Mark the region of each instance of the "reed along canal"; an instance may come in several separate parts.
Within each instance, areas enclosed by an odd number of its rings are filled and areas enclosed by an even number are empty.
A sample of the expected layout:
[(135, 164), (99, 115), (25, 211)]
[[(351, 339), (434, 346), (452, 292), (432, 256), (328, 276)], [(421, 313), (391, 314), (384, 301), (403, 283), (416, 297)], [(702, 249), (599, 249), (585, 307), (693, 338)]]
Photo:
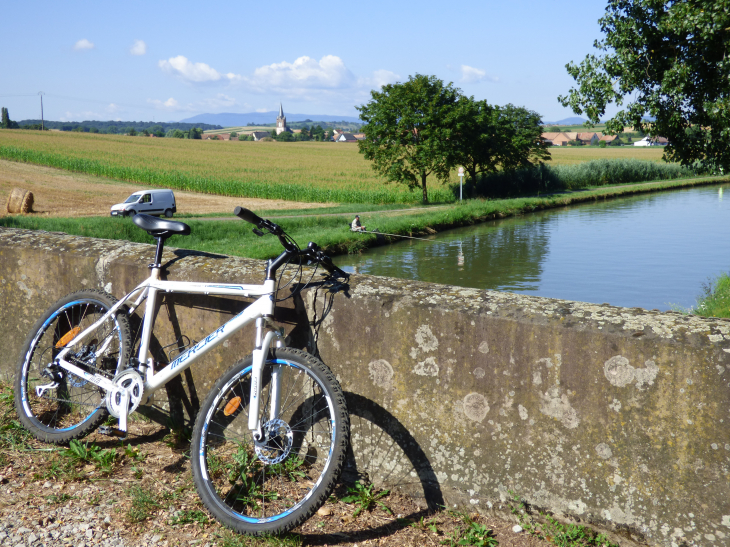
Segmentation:
[[(523, 215), (439, 233), (427, 241), (408, 240), (368, 250), (362, 254), (336, 257), (336, 264), (349, 272), (535, 295), (545, 297), (650, 309), (668, 310), (677, 306), (688, 308), (695, 305), (705, 283), (730, 269), (730, 184), (661, 192), (578, 205)], [(368, 229), (378, 229), (376, 218), (367, 223)]]

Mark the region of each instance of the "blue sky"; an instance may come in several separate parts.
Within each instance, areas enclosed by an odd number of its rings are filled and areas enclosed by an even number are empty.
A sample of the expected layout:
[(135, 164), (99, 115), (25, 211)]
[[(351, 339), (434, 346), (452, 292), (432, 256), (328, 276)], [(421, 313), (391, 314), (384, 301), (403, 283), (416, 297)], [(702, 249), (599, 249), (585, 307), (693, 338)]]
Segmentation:
[(511, 103), (537, 111), (548, 121), (574, 115), (556, 101), (558, 95), (567, 93), (573, 82), (563, 66), (594, 51), (592, 41), (602, 37), (597, 22), (605, 10), (604, 2), (453, 0), (446, 2), (387, 1), (251, 2), (134, 1), (37, 1), (4, 3), (3, 31), (0, 35), (0, 105), (8, 107), (12, 120), (40, 118), (39, 90), (44, 92), (44, 117), (49, 120), (76, 121), (95, 119), (175, 121), (202, 113), (272, 111), (282, 102), (285, 112), (357, 116), (354, 106), (368, 102), (371, 90), (385, 83), (400, 82), (417, 73), (432, 75), (453, 83), (466, 94), (497, 104)]

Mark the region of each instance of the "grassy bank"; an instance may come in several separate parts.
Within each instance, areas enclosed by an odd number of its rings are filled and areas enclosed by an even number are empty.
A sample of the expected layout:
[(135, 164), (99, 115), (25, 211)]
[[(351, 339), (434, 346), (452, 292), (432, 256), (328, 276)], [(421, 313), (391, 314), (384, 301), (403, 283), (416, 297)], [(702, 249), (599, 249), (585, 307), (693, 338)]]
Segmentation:
[(730, 274), (724, 273), (703, 286), (703, 291), (697, 301), (697, 305), (692, 310), (683, 310), (700, 316), (711, 317), (730, 318)]
[[(376, 225), (379, 231), (403, 235), (420, 236), (457, 227), (470, 225), (492, 219), (584, 202), (681, 187), (726, 182), (730, 179), (714, 177), (659, 182), (554, 194), (538, 197), (496, 200), (471, 200), (445, 207), (425, 207), (414, 210), (365, 212), (364, 205), (360, 211), (364, 226)], [(169, 245), (195, 250), (261, 259), (276, 256), (280, 250), (279, 242), (271, 237), (258, 238), (251, 231), (251, 226), (239, 221), (206, 221), (193, 218), (185, 220), (191, 226), (192, 234), (186, 237), (174, 236), (169, 240)], [(357, 234), (349, 231), (350, 215), (328, 216), (316, 210), (307, 214), (300, 211), (278, 212), (270, 217), (280, 224), (302, 245), (314, 240), (334, 255), (355, 252), (384, 242), (371, 234)], [(0, 217), (0, 226), (62, 232), (82, 236), (150, 243), (152, 238), (126, 218), (94, 217), (71, 219), (34, 217), (28, 215)]]

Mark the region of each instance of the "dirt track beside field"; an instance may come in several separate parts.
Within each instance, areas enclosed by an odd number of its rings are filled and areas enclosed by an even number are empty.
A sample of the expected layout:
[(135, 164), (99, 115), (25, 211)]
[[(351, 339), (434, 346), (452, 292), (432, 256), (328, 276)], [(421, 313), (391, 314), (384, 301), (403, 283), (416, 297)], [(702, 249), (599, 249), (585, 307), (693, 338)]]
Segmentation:
[[(122, 202), (132, 193), (146, 187), (132, 183), (128, 183), (36, 165), (0, 160), (0, 216), (7, 216), (6, 201), (14, 186), (31, 191), (34, 196), (33, 214), (54, 217), (76, 217), (109, 215), (111, 205)], [(293, 202), (282, 200), (271, 200), (228, 197), (179, 191), (175, 191), (178, 213), (201, 214), (215, 213), (229, 215), (237, 205), (253, 210), (272, 209), (297, 209), (323, 207), (330, 204)]]

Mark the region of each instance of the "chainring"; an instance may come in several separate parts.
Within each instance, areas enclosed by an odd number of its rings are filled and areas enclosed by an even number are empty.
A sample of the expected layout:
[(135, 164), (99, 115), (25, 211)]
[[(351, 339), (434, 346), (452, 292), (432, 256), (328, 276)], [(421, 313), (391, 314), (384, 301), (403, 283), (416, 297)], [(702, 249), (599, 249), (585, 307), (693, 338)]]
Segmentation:
[[(113, 382), (116, 387), (127, 389), (130, 394), (129, 407), (127, 411), (127, 415), (133, 413), (140, 404), (144, 390), (144, 380), (139, 372), (130, 368), (119, 373), (114, 377)], [(105, 400), (108, 411), (114, 418), (120, 418), (122, 411), (122, 396), (120, 392), (115, 390), (107, 392)]]

